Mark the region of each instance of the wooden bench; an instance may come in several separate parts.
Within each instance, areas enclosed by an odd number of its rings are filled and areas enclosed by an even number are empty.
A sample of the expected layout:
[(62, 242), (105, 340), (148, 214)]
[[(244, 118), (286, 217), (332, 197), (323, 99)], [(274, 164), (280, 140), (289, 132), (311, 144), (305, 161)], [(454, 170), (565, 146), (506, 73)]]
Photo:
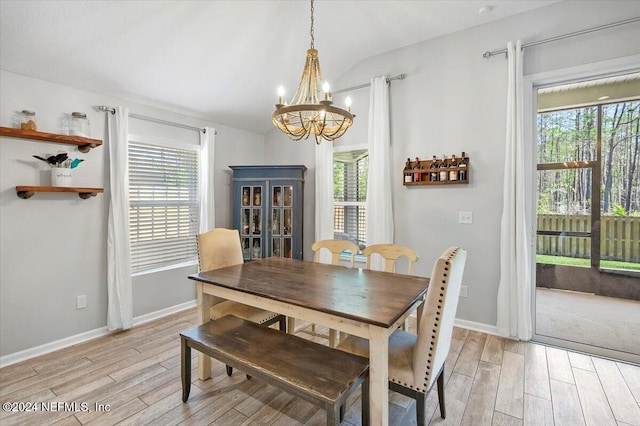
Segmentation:
[(312, 403), (326, 410), (328, 425), (338, 425), (341, 419), (340, 407), (345, 404), (347, 397), (362, 383), (362, 424), (369, 424), (369, 364), (368, 359), (312, 342), (299, 337), (253, 323), (228, 314), (227, 316), (181, 332), (181, 348), (183, 400), (185, 403), (189, 397), (191, 381), (191, 348), (231, 366), (239, 369), (249, 375)]

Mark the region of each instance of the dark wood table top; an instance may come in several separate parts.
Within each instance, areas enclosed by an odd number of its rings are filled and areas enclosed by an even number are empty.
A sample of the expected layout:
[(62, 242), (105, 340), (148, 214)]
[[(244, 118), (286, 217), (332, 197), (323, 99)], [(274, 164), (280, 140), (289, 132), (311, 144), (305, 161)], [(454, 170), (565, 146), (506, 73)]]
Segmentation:
[(425, 295), (429, 282), (428, 278), (317, 263), (308, 261), (272, 257), (238, 265), (190, 275), (190, 279), (263, 297), (366, 323), (389, 328), (416, 302)]

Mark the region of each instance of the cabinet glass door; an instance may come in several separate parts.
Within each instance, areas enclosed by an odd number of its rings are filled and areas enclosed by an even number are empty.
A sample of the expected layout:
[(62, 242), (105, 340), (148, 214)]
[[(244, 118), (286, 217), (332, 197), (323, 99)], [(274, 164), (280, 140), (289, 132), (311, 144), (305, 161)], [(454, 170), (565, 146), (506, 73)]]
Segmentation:
[(271, 255), (277, 257), (292, 257), (292, 217), (293, 195), (293, 186), (272, 186), (271, 209)]
[(242, 186), (241, 193), (242, 193), (241, 204), (241, 243), (243, 251), (243, 257), (246, 259), (257, 259), (263, 257), (262, 250), (262, 238), (264, 226), (263, 222), (262, 205), (263, 205), (262, 194), (263, 190), (262, 186), (253, 185), (249, 186)]

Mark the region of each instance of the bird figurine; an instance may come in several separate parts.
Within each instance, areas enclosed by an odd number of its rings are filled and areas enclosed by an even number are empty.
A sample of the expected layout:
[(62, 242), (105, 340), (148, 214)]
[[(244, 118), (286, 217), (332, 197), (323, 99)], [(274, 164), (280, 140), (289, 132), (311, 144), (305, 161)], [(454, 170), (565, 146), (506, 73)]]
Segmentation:
[(83, 159), (79, 159), (75, 158), (70, 164), (70, 168), (72, 169), (76, 167), (83, 161), (84, 161)]

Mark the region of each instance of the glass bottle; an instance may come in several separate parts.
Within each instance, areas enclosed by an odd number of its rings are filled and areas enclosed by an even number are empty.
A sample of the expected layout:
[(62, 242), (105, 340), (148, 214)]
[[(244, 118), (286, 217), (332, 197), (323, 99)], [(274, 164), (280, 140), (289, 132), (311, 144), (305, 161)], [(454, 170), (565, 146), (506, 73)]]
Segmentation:
[(459, 180), (464, 181), (468, 180), (467, 179), (467, 161), (465, 156), (465, 152), (462, 152), (462, 155), (458, 165), (459, 169)]
[(407, 158), (407, 161), (405, 165), (404, 172), (404, 183), (408, 183), (412, 182), (412, 178), (413, 180), (411, 169), (412, 169), (411, 165), (411, 161), (410, 158)]
[(439, 175), (437, 171), (438, 167), (438, 161), (435, 155), (433, 155), (432, 164), (431, 162), (430, 169), (431, 169), (430, 176), (430, 181), (433, 182), (437, 182), (438, 180)]
[(71, 116), (70, 129), (69, 133), (71, 136), (90, 137), (90, 124), (86, 114), (79, 112), (72, 112)]
[(448, 175), (446, 160), (446, 156), (443, 154), (439, 169), (440, 169), (439, 176), (439, 180), (442, 181), (447, 181)]
[(457, 162), (455, 154), (452, 154), (449, 166), (450, 167), (449, 174), (449, 180), (452, 181), (457, 181), (458, 179), (458, 162)]
[(421, 168), (420, 161), (418, 157), (416, 157), (415, 161), (413, 177), (413, 181), (416, 182), (420, 182), (421, 180)]

